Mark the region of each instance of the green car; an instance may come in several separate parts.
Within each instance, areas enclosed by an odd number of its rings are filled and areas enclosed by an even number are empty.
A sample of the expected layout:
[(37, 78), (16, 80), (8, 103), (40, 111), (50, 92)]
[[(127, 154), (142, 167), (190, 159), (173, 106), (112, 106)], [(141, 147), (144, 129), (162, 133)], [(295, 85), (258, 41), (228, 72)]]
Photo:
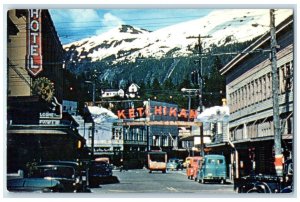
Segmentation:
[(182, 171), (183, 167), (183, 161), (179, 159), (175, 158), (172, 158), (168, 160), (167, 165), (167, 170), (177, 170), (181, 169)]
[(215, 181), (221, 183), (226, 183), (227, 172), (226, 171), (226, 164), (225, 157), (222, 155), (206, 155), (205, 157), (204, 155), (204, 160), (201, 167), (199, 167), (197, 177), (199, 183), (204, 183), (210, 181)]

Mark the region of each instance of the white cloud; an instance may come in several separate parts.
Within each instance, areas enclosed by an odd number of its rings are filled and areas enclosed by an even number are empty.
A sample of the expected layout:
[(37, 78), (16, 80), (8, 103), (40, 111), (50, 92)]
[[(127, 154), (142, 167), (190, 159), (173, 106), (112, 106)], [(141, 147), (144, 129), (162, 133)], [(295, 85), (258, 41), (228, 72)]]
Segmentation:
[(95, 35), (96, 34), (98, 35), (108, 31), (121, 25), (126, 23), (120, 18), (114, 15), (110, 12), (99, 12), (99, 10), (93, 9), (50, 9), (51, 16), (55, 24), (56, 28), (59, 32), (64, 38), (62, 39), (69, 39), (73, 40), (74, 39), (78, 40), (80, 35), (82, 38)]
[(97, 30), (96, 33), (99, 34), (100, 34), (108, 30), (119, 26), (123, 24), (125, 24), (125, 22), (121, 19), (116, 16), (115, 16), (110, 13), (105, 13), (103, 17), (102, 23), (103, 27), (103, 28)]
[(121, 19), (116, 16), (115, 16), (110, 13), (106, 13), (105, 15), (104, 13), (104, 17), (103, 24), (106, 26), (118, 26), (122, 24), (124, 24), (124, 23)]

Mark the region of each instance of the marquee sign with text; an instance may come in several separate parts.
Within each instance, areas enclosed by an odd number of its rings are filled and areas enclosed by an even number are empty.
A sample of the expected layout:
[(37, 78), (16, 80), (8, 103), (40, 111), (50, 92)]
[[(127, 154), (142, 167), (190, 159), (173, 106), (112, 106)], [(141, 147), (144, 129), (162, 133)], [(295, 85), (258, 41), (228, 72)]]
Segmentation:
[[(191, 109), (189, 114), (188, 111), (189, 110), (183, 109), (179, 110), (179, 109), (172, 107), (154, 106), (154, 110), (153, 114), (156, 115), (160, 115), (164, 116), (188, 118), (189, 116), (189, 119), (196, 119), (197, 117), (197, 111)], [(136, 118), (141, 118), (145, 115), (148, 117), (150, 114), (150, 110), (147, 108), (139, 107), (141, 108), (132, 108), (124, 110), (119, 110), (117, 111), (117, 115), (119, 119)]]
[(42, 70), (42, 46), (41, 25), (41, 10), (39, 9), (30, 9), (28, 10), (27, 25), (27, 48), (26, 63), (26, 67), (29, 73), (33, 76), (35, 76), (39, 74)]

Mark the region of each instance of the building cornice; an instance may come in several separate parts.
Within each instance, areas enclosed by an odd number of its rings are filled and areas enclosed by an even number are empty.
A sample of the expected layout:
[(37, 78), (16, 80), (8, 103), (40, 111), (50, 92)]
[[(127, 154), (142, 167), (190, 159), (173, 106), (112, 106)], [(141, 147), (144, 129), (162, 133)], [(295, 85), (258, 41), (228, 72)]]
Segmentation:
[[(244, 59), (252, 52), (256, 50), (260, 47), (267, 43), (270, 39), (270, 37), (271, 37), (269, 32), (268, 32), (264, 34), (256, 41), (249, 46), (234, 58), (222, 68), (221, 69), (220, 71), (221, 75), (224, 75), (233, 68), (240, 62)], [(280, 33), (283, 30), (291, 24), (293, 23), (293, 15), (289, 17), (288, 18), (276, 27), (276, 34)]]

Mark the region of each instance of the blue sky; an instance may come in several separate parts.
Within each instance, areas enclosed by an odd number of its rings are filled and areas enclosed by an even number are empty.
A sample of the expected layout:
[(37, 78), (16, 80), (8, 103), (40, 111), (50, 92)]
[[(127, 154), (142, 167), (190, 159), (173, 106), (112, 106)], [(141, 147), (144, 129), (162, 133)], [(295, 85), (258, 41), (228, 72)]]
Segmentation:
[(125, 24), (134, 26), (152, 31), (174, 24), (182, 22), (200, 18), (212, 11), (211, 9), (100, 9), (49, 9), (50, 13), (56, 29), (63, 45), (64, 44), (91, 36), (103, 33), (122, 24)]

